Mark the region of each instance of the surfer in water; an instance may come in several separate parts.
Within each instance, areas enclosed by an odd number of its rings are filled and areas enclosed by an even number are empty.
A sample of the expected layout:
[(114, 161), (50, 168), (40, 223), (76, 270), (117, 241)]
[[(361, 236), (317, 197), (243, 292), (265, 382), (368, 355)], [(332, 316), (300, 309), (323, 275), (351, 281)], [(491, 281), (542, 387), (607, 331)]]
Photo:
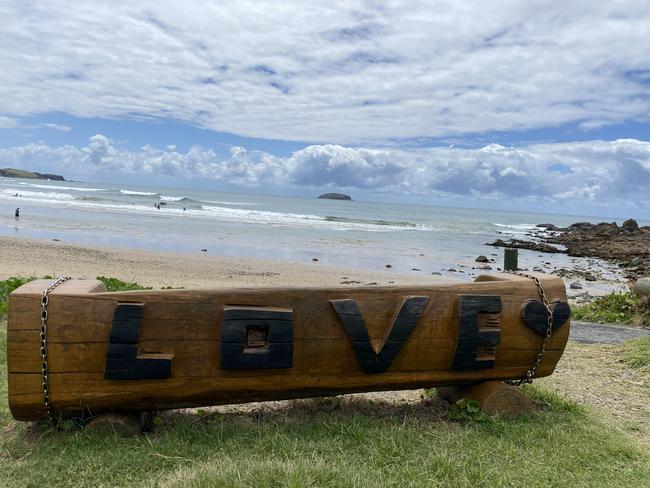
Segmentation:
[(16, 208), (15, 213), (15, 220), (19, 220), (20, 216), (20, 208)]

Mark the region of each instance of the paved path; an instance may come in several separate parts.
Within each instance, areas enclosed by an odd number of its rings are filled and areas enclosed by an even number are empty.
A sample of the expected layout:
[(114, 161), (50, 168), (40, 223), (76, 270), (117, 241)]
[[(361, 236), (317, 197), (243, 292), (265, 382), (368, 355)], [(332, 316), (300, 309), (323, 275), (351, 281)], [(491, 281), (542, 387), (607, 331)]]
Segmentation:
[(571, 321), (570, 339), (580, 343), (593, 343), (616, 344), (638, 337), (645, 336), (650, 336), (650, 330), (620, 325), (598, 324), (586, 322), (575, 321)]

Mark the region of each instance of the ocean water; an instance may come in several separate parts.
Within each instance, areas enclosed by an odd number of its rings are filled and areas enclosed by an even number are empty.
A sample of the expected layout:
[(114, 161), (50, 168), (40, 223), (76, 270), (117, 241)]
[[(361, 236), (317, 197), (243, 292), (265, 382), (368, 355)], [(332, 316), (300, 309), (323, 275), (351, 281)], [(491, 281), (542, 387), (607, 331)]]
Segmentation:
[[(0, 235), (60, 240), (65, 242), (201, 254), (205, 248), (208, 254), (254, 257), (295, 262), (311, 262), (314, 257), (322, 264), (404, 274), (429, 274), (437, 272), (457, 278), (470, 279), (479, 273), (473, 259), (482, 254), (494, 259), (494, 270), (502, 263), (502, 249), (484, 245), (498, 238), (524, 238), (539, 223), (548, 222), (563, 226), (578, 221), (599, 222), (607, 219), (594, 216), (561, 215), (352, 201), (340, 201), (260, 195), (88, 183), (40, 181), (8, 178), (0, 178)], [(611, 268), (597, 261), (520, 250), (520, 267), (546, 266), (597, 265), (611, 273)], [(14, 209), (21, 208), (21, 219), (14, 221)]]

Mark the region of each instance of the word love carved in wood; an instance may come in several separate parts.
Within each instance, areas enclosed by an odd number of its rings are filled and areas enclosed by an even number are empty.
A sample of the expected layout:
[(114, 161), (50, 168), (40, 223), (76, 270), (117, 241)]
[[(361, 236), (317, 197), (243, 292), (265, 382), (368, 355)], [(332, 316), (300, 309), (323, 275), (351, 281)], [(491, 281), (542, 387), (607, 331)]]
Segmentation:
[[(224, 306), (220, 337), (220, 367), (224, 370), (255, 370), (293, 368), (294, 324), (293, 309), (268, 307)], [(361, 371), (368, 374), (385, 373), (403, 349), (425, 312), (430, 300), (428, 296), (408, 296), (403, 298), (392, 319), (386, 326), (383, 343), (378, 351), (374, 348), (362, 313), (354, 299), (334, 299), (328, 301), (348, 339)], [(455, 352), (448, 369), (452, 371), (470, 371), (494, 368), (496, 351), (501, 339), (501, 326), (499, 317), (503, 308), (500, 295), (459, 295)], [(118, 303), (114, 311), (109, 344), (106, 359), (105, 378), (112, 380), (162, 379), (171, 376), (173, 358), (172, 354), (159, 353), (137, 354), (144, 305), (140, 303)], [(523, 305), (521, 315), (522, 323), (543, 336), (547, 323), (546, 309), (539, 301), (531, 300)], [(568, 320), (571, 311), (565, 301), (552, 304), (554, 332)]]

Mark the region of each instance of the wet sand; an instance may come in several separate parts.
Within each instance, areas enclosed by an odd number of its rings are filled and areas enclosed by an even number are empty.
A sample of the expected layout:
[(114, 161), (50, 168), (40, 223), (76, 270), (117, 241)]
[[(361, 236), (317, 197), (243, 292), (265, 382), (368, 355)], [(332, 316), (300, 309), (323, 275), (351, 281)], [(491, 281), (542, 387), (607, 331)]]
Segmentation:
[(324, 266), (320, 262), (294, 263), (239, 257), (212, 256), (208, 254), (194, 255), (166, 252), (152, 252), (128, 249), (77, 245), (59, 242), (8, 237), (0, 237), (0, 280), (13, 276), (51, 276), (70, 275), (76, 278), (94, 278), (101, 275), (114, 277), (127, 281), (135, 281), (145, 286), (160, 287), (166, 286), (192, 288), (209, 288), (225, 286), (338, 286), (430, 284), (454, 282), (451, 278), (433, 275), (415, 276), (398, 275), (387, 271), (377, 272)]

